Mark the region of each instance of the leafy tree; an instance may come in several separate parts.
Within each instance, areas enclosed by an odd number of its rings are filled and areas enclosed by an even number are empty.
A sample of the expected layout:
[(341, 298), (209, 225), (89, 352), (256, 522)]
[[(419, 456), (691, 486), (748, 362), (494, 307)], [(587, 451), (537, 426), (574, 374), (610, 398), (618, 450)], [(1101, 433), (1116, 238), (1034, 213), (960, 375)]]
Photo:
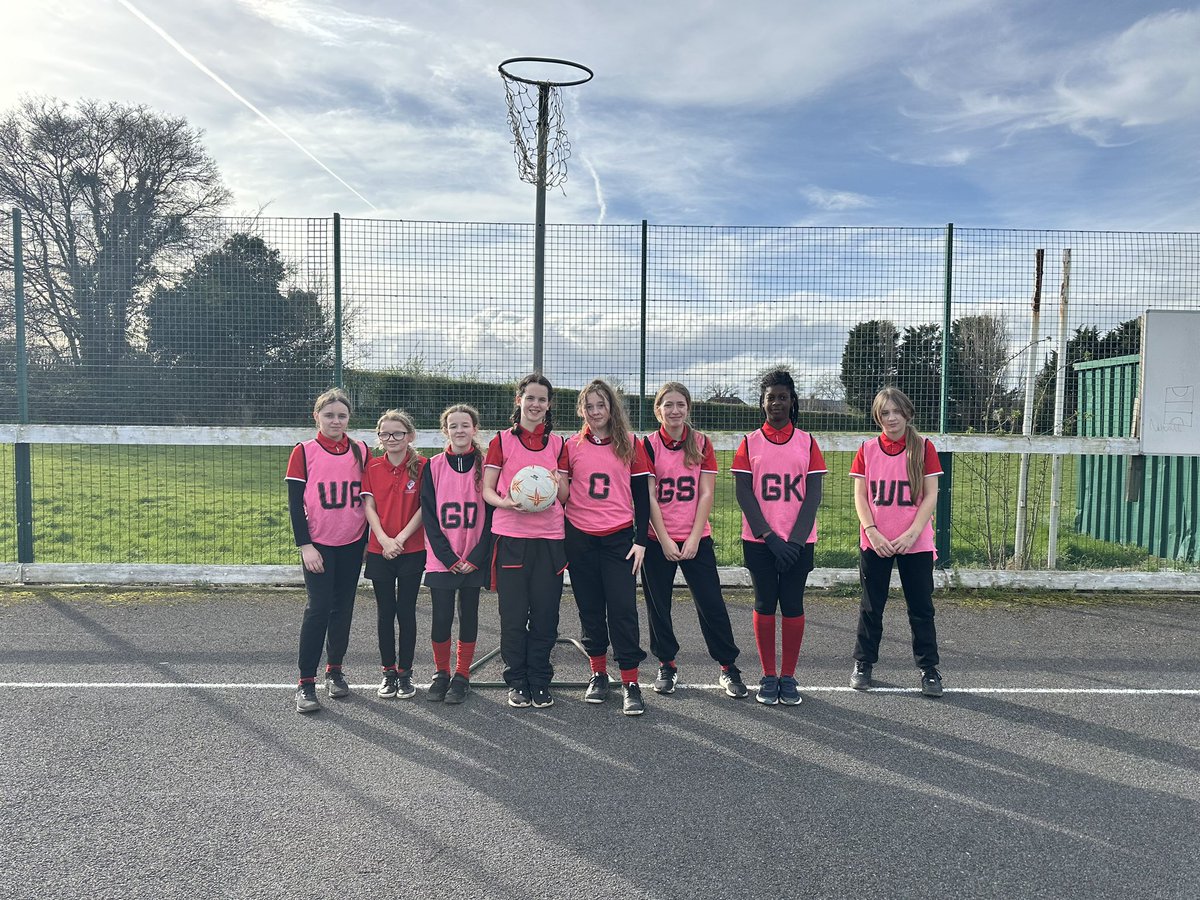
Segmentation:
[(898, 332), (893, 322), (885, 320), (873, 320), (857, 324), (850, 330), (841, 361), (841, 380), (845, 393), (846, 403), (853, 409), (868, 416), (876, 393), (883, 385), (894, 383), (897, 369), (897, 348)]
[[(1076, 434), (1078, 394), (1078, 376), (1074, 369), (1076, 363), (1140, 353), (1141, 329), (1141, 317), (1134, 317), (1119, 324), (1102, 337), (1097, 326), (1081, 326), (1076, 328), (1066, 345), (1066, 378), (1064, 394), (1064, 434)], [(1053, 431), (1053, 416), (1058, 353), (1052, 349), (1035, 381), (1035, 429), (1043, 434)]]
[(246, 422), (261, 417), (264, 412), (275, 414), (305, 404), (316, 389), (328, 383), (332, 366), (333, 326), (316, 293), (284, 286), (288, 273), (280, 252), (255, 235), (241, 233), (230, 236), (220, 247), (200, 257), (174, 287), (156, 289), (147, 307), (148, 348), (160, 364), (170, 365), (189, 384), (188, 394), (232, 410)]
[[(940, 425), (942, 330), (936, 323), (906, 327), (901, 336), (891, 321), (874, 320), (857, 324), (851, 330), (842, 356), (841, 377), (848, 405), (867, 416), (877, 390), (886, 385), (896, 385), (910, 397), (916, 409), (918, 427), (932, 431)], [(949, 429), (991, 430), (1011, 426), (1016, 390), (1004, 386), (1010, 357), (1007, 329), (1002, 317), (984, 315), (962, 317), (951, 325), (948, 401)]]
[(1002, 316), (984, 314), (958, 318), (951, 326), (948, 392), (947, 396), (950, 425), (955, 431), (972, 429), (988, 431), (1010, 428), (1016, 409), (1017, 388), (1005, 388), (1007, 367), (1011, 359), (1009, 347), (1007, 326)]
[(897, 353), (897, 369), (895, 383), (912, 401), (915, 407), (917, 427), (923, 430), (936, 430), (940, 424), (940, 406), (942, 339), (941, 326), (936, 323), (905, 327)]
[[(84, 100), (73, 106), (47, 98), (26, 98), (0, 118), (0, 203), (23, 210), (28, 329), (30, 341), (50, 349), (58, 360), (108, 367), (133, 356), (142, 302), (155, 276), (155, 262), (164, 253), (187, 248), (195, 237), (198, 218), (218, 211), (229, 199), (215, 164), (201, 144), (201, 132), (188, 126), (184, 119), (164, 116), (147, 108)], [(11, 245), (0, 246), (0, 265), (11, 265)]]

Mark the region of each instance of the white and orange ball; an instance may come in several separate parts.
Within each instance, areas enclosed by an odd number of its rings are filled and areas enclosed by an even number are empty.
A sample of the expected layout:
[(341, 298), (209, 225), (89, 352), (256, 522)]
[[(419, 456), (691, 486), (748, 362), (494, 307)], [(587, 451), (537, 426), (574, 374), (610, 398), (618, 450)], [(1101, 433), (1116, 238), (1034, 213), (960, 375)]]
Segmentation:
[(540, 465), (530, 465), (524, 467), (515, 474), (509, 485), (508, 492), (509, 497), (515, 499), (520, 507), (529, 512), (537, 512), (549, 508), (557, 499), (557, 485), (550, 471)]

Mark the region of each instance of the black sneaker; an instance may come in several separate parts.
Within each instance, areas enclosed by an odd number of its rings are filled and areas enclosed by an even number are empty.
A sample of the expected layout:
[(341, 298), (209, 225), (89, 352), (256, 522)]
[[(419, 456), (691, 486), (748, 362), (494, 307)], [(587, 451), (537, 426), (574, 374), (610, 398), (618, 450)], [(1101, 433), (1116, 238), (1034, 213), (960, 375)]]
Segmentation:
[(781, 676), (778, 681), (778, 696), (780, 704), (789, 705), (799, 705), (802, 701), (796, 679), (791, 676)]
[(411, 699), (416, 695), (417, 690), (412, 681), (412, 677), (411, 670), (402, 670), (397, 672), (397, 690), (396, 697), (399, 699)]
[(678, 678), (677, 667), (665, 664), (660, 665), (658, 675), (652, 687), (655, 692), (661, 694), (670, 694), (675, 691)]
[(767, 705), (774, 705), (779, 703), (779, 680), (777, 676), (771, 675), (765, 675), (761, 678), (756, 698), (757, 702)]
[(445, 703), (450, 704), (459, 704), (465, 701), (467, 695), (470, 689), (469, 679), (461, 674), (457, 672), (451, 680), (445, 695)]
[(532, 706), (536, 708), (548, 708), (554, 704), (554, 700), (550, 692), (547, 687), (536, 687), (532, 688), (531, 697)]
[(427, 700), (433, 702), (441, 702), (446, 699), (451, 679), (449, 672), (442, 670), (438, 670), (433, 678), (426, 695)]
[(518, 688), (514, 687), (509, 690), (508, 695), (508, 705), (515, 708), (525, 708), (531, 706), (531, 696), (528, 688)]
[(397, 680), (398, 676), (396, 670), (389, 670), (384, 673), (380, 686), (377, 690), (377, 695), (382, 698), (395, 698), (397, 690)]
[(740, 670), (731, 665), (727, 670), (722, 670), (719, 679), (720, 685), (724, 688), (726, 695), (732, 698), (745, 698), (748, 694), (748, 690), (741, 677)]
[(873, 668), (872, 664), (861, 661), (856, 661), (850, 682), (850, 686), (856, 690), (864, 691), (868, 689), (872, 686), (872, 680)]
[(606, 702), (610, 691), (610, 681), (607, 673), (597, 672), (592, 675), (585, 692), (584, 698), (585, 702), (597, 704)]
[(926, 696), (938, 698), (943, 697), (943, 688), (941, 675), (936, 667), (930, 667), (923, 670), (921, 680), (921, 692)]
[(299, 713), (311, 713), (321, 710), (321, 705), (317, 696), (316, 686), (314, 682), (306, 682), (298, 685), (295, 695), (296, 711)]
[(636, 716), (645, 713), (645, 707), (639, 684), (629, 683), (623, 686), (624, 695), (623, 698), (623, 714), (627, 716)]
[(332, 698), (344, 698), (349, 696), (351, 691), (342, 671), (338, 669), (327, 670), (325, 677), (325, 685), (328, 696)]

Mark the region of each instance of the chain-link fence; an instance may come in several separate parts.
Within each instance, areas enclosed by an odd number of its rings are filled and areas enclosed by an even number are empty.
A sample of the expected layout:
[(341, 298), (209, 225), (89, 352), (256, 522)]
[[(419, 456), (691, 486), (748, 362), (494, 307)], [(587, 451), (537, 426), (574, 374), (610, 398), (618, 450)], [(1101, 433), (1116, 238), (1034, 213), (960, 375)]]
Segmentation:
[[(69, 261), (35, 223), (23, 223), (25, 346), (17, 348), (12, 219), (0, 229), (0, 422), (19, 423), (19, 397), (27, 400), (29, 422), (70, 426), (31, 447), (34, 553), (37, 561), (248, 563), (292, 561), (281, 476), (287, 443), (310, 427), (311, 398), (330, 383), (344, 383), (356, 403), (355, 425), (364, 434), (382, 409), (398, 405), (413, 414), (431, 445), (439, 411), (454, 401), (475, 404), (489, 429), (503, 426), (512, 408), (512, 386), (532, 363), (533, 225), (323, 219), (206, 219), (189, 223), (188, 239), (155, 254), (127, 228), (124, 239)], [(831, 445), (819, 565), (853, 565), (854, 518), (847, 475), (854, 435), (873, 430), (865, 411), (879, 385), (894, 382), (911, 395), (926, 434), (999, 434), (1052, 432), (1060, 328), (1066, 363), (1138, 352), (1138, 317), (1146, 308), (1195, 309), (1200, 291), (1200, 235), (923, 228), (794, 228), (659, 226), (547, 226), (545, 370), (556, 386), (556, 428), (576, 429), (574, 390), (599, 375), (625, 389), (639, 431), (656, 427), (649, 401), (664, 379), (683, 380), (693, 392), (697, 426), (721, 434), (727, 460), (737, 436), (761, 423), (757, 383), (764, 370), (790, 368), (801, 396), (801, 424)], [(949, 531), (955, 565), (1003, 567), (1012, 563), (1017, 464), (1013, 453), (957, 454)], [(1062, 502), (1067, 553), (1059, 563), (1143, 567), (1177, 564), (1074, 533), (1076, 477), (1069, 458)], [(1039, 455), (1031, 466), (1031, 554), (1035, 562), (1047, 540), (1049, 457)], [(737, 514), (729, 478), (722, 477), (714, 520), (722, 561), (738, 563)], [(1, 449), (0, 503), (14, 509), (12, 438)], [(1074, 375), (1067, 370), (1064, 433), (1074, 434)], [(0, 561), (19, 557), (12, 529), (0, 529)], [(1040, 319), (1034, 324), (1030, 306), (1040, 283)], [(1032, 387), (1032, 416), (1025, 417), (1025, 387)], [(208, 427), (201, 447), (191, 426)], [(28, 366), (18, 379), (18, 349)]]

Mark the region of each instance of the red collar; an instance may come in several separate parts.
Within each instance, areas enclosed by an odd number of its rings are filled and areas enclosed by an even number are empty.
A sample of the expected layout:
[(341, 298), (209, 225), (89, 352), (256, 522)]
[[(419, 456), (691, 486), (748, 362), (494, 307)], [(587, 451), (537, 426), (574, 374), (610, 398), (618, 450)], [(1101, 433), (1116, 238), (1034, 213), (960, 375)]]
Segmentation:
[(344, 454), (349, 450), (350, 440), (348, 436), (344, 435), (340, 441), (334, 441), (326, 437), (321, 432), (317, 432), (316, 439), (319, 445), (328, 451), (334, 454)]
[(882, 448), (888, 455), (893, 456), (898, 454), (904, 450), (906, 446), (906, 439), (902, 436), (900, 440), (894, 441), (888, 438), (885, 434), (881, 434), (879, 439)]
[(582, 433), (584, 438), (590, 443), (595, 445), (604, 446), (609, 444), (613, 441), (611, 436), (604, 439), (600, 439), (594, 436), (589, 427), (585, 426)]
[(787, 422), (782, 428), (776, 429), (767, 422), (764, 422), (761, 429), (765, 437), (771, 442), (777, 444), (787, 443), (791, 438), (795, 430), (795, 426), (791, 422)]
[(665, 426), (661, 426), (659, 430), (660, 439), (666, 448), (672, 450), (677, 450), (683, 446), (688, 436), (690, 429), (685, 425), (679, 441), (674, 441), (666, 430)]

